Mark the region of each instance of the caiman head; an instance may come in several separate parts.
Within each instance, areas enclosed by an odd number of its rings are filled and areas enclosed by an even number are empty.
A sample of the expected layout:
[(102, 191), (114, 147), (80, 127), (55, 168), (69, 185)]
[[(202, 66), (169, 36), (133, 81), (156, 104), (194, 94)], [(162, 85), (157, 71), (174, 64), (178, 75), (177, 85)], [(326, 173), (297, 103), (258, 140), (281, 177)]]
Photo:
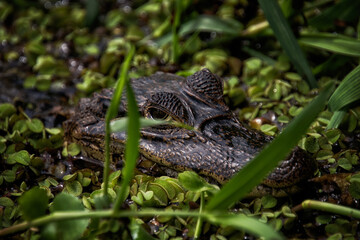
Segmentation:
[[(222, 80), (207, 69), (203, 69), (186, 78), (166, 73), (157, 73), (152, 76), (131, 80), (131, 84), (134, 91), (140, 112), (143, 117), (158, 119), (171, 119), (192, 126), (191, 130), (169, 124), (141, 129), (141, 137), (139, 145), (140, 161), (147, 160), (153, 163), (176, 171), (191, 170), (216, 180), (221, 183), (229, 179), (256, 155), (272, 138), (258, 131), (248, 128), (238, 120), (225, 104), (223, 96), (223, 85)], [(89, 157), (102, 160), (104, 156), (104, 118), (111, 99), (113, 90), (105, 89), (99, 93), (95, 93), (92, 98), (81, 99), (75, 113), (66, 124), (66, 135), (74, 141), (80, 144)], [(264, 183), (272, 187), (290, 186), (313, 175), (315, 167), (313, 159), (301, 149), (295, 148), (287, 159), (283, 161), (267, 178)], [(122, 132), (111, 133), (111, 152), (114, 158), (121, 159), (123, 155), (126, 133)], [(124, 97), (118, 109), (119, 111), (118, 117), (125, 117), (127, 109), (127, 104)]]

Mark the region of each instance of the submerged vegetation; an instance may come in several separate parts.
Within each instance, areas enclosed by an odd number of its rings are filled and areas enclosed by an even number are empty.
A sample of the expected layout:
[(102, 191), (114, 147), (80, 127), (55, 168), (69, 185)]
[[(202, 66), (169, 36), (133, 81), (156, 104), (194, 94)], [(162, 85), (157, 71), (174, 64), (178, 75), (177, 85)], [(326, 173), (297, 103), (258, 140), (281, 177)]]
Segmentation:
[[(308, 238), (331, 239), (358, 239), (360, 235), (359, 222), (360, 177), (359, 172), (360, 130), (360, 36), (359, 1), (341, 0), (318, 0), (314, 1), (268, 0), (251, 1), (243, 0), (207, 1), (154, 0), (146, 1), (4, 1), (0, 2), (0, 169), (0, 237), (34, 239), (111, 239), (238, 239), (260, 237), (267, 239)], [(148, 75), (160, 71), (187, 76), (205, 67), (223, 78), (226, 102), (242, 121), (276, 139), (231, 180), (223, 186), (210, 184), (193, 172), (185, 171), (176, 178), (165, 176), (151, 176), (135, 171), (140, 127), (164, 122), (144, 120), (140, 118), (128, 79)], [(122, 169), (111, 169), (109, 145), (106, 145), (107, 157), (105, 163), (95, 163), (81, 154), (81, 146), (65, 140), (63, 124), (69, 117), (79, 99), (107, 87), (116, 87), (115, 93), (106, 116), (108, 143), (110, 133), (127, 127), (128, 135), (125, 154), (126, 163)], [(305, 191), (281, 199), (267, 194), (261, 197), (243, 198), (297, 145), (310, 153), (317, 162), (318, 170), (310, 181), (304, 184)], [(112, 121), (117, 115), (117, 106), (125, 89), (129, 111), (127, 120)]]

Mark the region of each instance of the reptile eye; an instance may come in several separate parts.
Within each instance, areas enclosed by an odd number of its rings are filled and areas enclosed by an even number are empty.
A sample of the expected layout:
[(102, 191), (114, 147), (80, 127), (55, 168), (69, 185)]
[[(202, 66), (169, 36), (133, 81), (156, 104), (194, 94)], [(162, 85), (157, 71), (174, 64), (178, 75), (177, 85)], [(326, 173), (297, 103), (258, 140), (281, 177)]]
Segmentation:
[(153, 119), (163, 120), (167, 121), (170, 121), (172, 118), (169, 114), (157, 108), (152, 107), (148, 109), (148, 116)]
[(161, 92), (155, 94), (150, 97), (144, 105), (144, 115), (149, 118), (158, 119), (168, 120), (172, 119), (184, 123), (188, 123), (188, 114), (186, 109), (181, 101), (174, 93), (165, 92)]

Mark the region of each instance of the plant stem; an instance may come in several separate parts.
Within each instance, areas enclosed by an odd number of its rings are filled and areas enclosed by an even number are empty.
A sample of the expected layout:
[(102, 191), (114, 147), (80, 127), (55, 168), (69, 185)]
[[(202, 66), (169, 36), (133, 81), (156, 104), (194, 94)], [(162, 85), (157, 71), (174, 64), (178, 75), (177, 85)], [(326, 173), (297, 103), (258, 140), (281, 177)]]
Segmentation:
[(358, 218), (359, 220), (360, 216), (360, 210), (357, 210), (353, 208), (343, 206), (330, 203), (313, 200), (306, 200), (302, 202), (301, 206), (305, 209), (314, 209), (333, 213), (350, 217)]
[[(197, 222), (195, 230), (194, 239), (198, 239), (200, 237), (202, 228), (203, 219), (200, 215), (197, 220)], [(204, 192), (201, 192), (200, 199), (200, 203), (199, 214), (202, 214), (203, 213), (204, 205)]]
[(164, 216), (179, 216), (204, 217), (205, 214), (192, 211), (175, 211), (171, 212), (167, 211), (161, 211), (150, 209), (145, 209), (141, 211), (135, 212), (137, 211), (126, 210), (116, 213), (111, 210), (84, 211), (69, 211), (57, 212), (35, 219), (30, 222), (28, 221), (6, 228), (0, 230), (0, 237), (17, 232), (23, 231), (31, 227), (41, 226), (46, 224), (52, 222), (67, 220), (71, 220), (83, 218), (104, 218), (109, 217), (113, 218), (130, 217), (139, 217), (159, 215)]

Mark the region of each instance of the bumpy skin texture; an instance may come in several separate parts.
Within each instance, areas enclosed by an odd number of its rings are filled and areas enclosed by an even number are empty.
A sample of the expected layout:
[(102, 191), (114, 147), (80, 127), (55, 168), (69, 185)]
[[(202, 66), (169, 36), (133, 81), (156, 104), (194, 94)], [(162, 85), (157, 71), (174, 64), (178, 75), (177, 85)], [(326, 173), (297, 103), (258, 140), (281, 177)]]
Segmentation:
[[(140, 151), (141, 159), (145, 159), (177, 171), (191, 170), (214, 179), (221, 183), (229, 179), (256, 155), (272, 138), (258, 131), (247, 128), (240, 122), (236, 118), (225, 104), (222, 93), (223, 89), (222, 80), (207, 69), (204, 69), (186, 78), (180, 77), (172, 74), (158, 73), (151, 76), (137, 79), (132, 79), (131, 82), (141, 114), (146, 117), (170, 116), (177, 121), (193, 126), (196, 130), (190, 130), (169, 125), (146, 128), (141, 130)], [(104, 119), (112, 94), (112, 89), (104, 89), (99, 93), (95, 93), (92, 98), (85, 98), (81, 100), (73, 117), (67, 122), (65, 127), (67, 136), (82, 146), (90, 157), (103, 160), (104, 151)], [(262, 182), (271, 187), (288, 187), (312, 176), (316, 168), (315, 162), (306, 152), (299, 148), (295, 148), (287, 159), (283, 162)], [(112, 133), (111, 149), (114, 155), (121, 157), (123, 153), (126, 136), (124, 132)], [(119, 118), (126, 115), (126, 102), (124, 97), (119, 108)]]

